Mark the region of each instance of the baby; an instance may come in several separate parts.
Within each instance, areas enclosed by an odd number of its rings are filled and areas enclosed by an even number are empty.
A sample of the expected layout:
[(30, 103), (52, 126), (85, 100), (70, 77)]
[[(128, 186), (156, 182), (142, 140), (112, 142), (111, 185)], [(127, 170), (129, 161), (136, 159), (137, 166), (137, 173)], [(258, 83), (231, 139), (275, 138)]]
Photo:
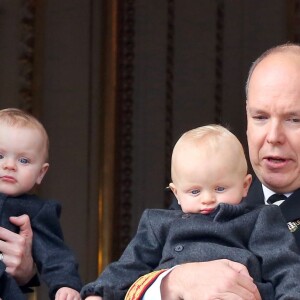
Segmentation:
[[(0, 206), (1, 210), (0, 225), (15, 232), (19, 229), (9, 221), (9, 217), (26, 214), (30, 217), (33, 235), (32, 255), (40, 275), (49, 287), (49, 294), (51, 299), (62, 300), (69, 299), (80, 300), (80, 295), (81, 281), (77, 269), (77, 264), (72, 253), (64, 243), (63, 236), (59, 220), (61, 208), (59, 203), (40, 199), (31, 193), (34, 187), (41, 183), (49, 167), (48, 158), (48, 151), (49, 145), (48, 136), (42, 124), (32, 116), (18, 109), (11, 108), (0, 111)], [(0, 276), (0, 285), (9, 278), (5, 271), (5, 257), (2, 253), (0, 257), (2, 265)], [(4, 300), (6, 296), (0, 295)], [(8, 291), (9, 295), (14, 291)]]

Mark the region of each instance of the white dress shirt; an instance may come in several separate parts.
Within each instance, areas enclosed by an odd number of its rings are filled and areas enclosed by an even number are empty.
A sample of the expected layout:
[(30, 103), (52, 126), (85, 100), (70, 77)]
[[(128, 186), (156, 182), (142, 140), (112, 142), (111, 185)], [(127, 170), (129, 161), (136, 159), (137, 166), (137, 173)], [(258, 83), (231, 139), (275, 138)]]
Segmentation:
[[(264, 201), (266, 205), (269, 205), (269, 203), (267, 203), (267, 201), (271, 195), (272, 197), (272, 195), (276, 193), (265, 186), (263, 184), (262, 187), (264, 195)], [(277, 201), (273, 204), (280, 206), (285, 200), (279, 200), (281, 201)], [(287, 198), (288, 197), (293, 193), (286, 193), (284, 194)]]
[(160, 289), (161, 283), (163, 278), (171, 272), (176, 266), (172, 268), (171, 268), (164, 272), (160, 274), (154, 282), (147, 290), (142, 299), (143, 300), (153, 300), (153, 299), (157, 300), (161, 300), (161, 294)]

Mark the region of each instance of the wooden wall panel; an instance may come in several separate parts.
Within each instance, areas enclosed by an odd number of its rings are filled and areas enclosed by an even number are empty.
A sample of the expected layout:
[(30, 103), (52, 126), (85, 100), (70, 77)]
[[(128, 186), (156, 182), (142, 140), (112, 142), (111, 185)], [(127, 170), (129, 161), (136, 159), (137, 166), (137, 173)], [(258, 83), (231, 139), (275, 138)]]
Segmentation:
[(50, 150), (51, 159), (49, 173), (40, 191), (43, 196), (58, 199), (62, 202), (63, 210), (61, 219), (66, 241), (75, 252), (80, 266), (79, 270), (84, 282), (96, 277), (98, 266), (98, 203), (100, 163), (99, 159), (100, 115), (101, 111), (100, 92), (101, 87), (100, 76), (102, 51), (100, 47), (101, 41), (101, 1), (83, 1), (79, 0), (57, 1), (53, 0), (45, 2), (44, 11), (43, 51), (44, 63), (42, 78), (43, 83), (41, 92), (42, 106), (41, 115), (48, 131), (51, 143)]
[[(127, 86), (133, 90), (132, 99), (132, 115), (130, 145), (131, 168), (131, 172), (123, 174), (130, 183), (128, 204), (125, 208), (121, 206), (119, 210), (126, 209), (130, 228), (127, 239), (133, 234), (142, 211), (147, 207), (164, 207), (166, 203), (163, 189), (170, 179), (169, 160), (172, 146), (183, 132), (194, 127), (216, 122), (228, 125), (242, 141), (246, 148), (246, 138), (245, 133), (246, 125), (244, 99), (244, 83), (252, 60), (269, 47), (287, 40), (287, 6), (285, 1), (192, 1), (151, 1), (137, 0), (125, 2), (133, 6), (133, 21), (135, 30), (132, 39), (134, 55), (130, 65), (133, 76)], [(118, 201), (122, 201), (122, 193), (120, 193)], [(120, 47), (127, 47), (120, 42)], [(121, 12), (126, 15), (126, 9)], [(122, 135), (118, 138), (122, 140)]]
[[(77, 257), (80, 265), (80, 273), (84, 282), (94, 279), (98, 273), (98, 231), (99, 217), (98, 213), (100, 158), (100, 140), (101, 103), (100, 99), (101, 87), (100, 75), (103, 53), (102, 44), (103, 1), (93, 1), (69, 0), (63, 1), (23, 0), (17, 1), (5, 0), (0, 3), (1, 34), (0, 39), (0, 100), (1, 108), (12, 106), (22, 108), (36, 115), (46, 127), (50, 138), (50, 169), (38, 191), (42, 197), (59, 200), (63, 207), (61, 221), (66, 241)], [(44, 285), (36, 290), (35, 299), (47, 299), (47, 290)]]

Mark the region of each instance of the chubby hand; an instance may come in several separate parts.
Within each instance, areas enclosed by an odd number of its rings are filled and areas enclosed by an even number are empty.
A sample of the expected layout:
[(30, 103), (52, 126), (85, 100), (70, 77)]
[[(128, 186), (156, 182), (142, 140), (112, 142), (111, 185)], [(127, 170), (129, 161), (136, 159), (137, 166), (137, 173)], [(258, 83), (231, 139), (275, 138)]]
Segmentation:
[(198, 299), (205, 300), (213, 299), (224, 300), (261, 300), (261, 298), (257, 288), (249, 274), (245, 266), (239, 263), (230, 261), (226, 259), (222, 259), (208, 262), (187, 263), (176, 267), (162, 280), (161, 289), (162, 299), (165, 300), (181, 300), (179, 299), (190, 300)]
[(23, 285), (30, 281), (36, 272), (31, 252), (32, 248), (32, 239), (33, 235), (29, 218), (26, 214), (18, 217), (10, 217), (10, 222), (17, 226), (21, 228), (19, 234), (10, 231), (0, 226), (0, 250), (3, 255), (3, 261), (6, 266), (6, 271), (12, 276), (13, 276), (19, 285)]
[(57, 290), (55, 297), (55, 300), (80, 300), (81, 298), (79, 292), (71, 288), (65, 287), (63, 287)]

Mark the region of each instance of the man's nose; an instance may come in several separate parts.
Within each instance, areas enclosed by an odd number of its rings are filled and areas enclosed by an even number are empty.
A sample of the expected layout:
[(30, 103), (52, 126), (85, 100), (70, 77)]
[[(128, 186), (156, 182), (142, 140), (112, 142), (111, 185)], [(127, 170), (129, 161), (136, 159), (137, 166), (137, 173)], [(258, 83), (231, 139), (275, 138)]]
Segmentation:
[(280, 121), (276, 120), (272, 120), (270, 123), (270, 125), (268, 128), (267, 137), (267, 141), (268, 143), (276, 145), (277, 144), (282, 144), (284, 141), (285, 137), (283, 125)]

